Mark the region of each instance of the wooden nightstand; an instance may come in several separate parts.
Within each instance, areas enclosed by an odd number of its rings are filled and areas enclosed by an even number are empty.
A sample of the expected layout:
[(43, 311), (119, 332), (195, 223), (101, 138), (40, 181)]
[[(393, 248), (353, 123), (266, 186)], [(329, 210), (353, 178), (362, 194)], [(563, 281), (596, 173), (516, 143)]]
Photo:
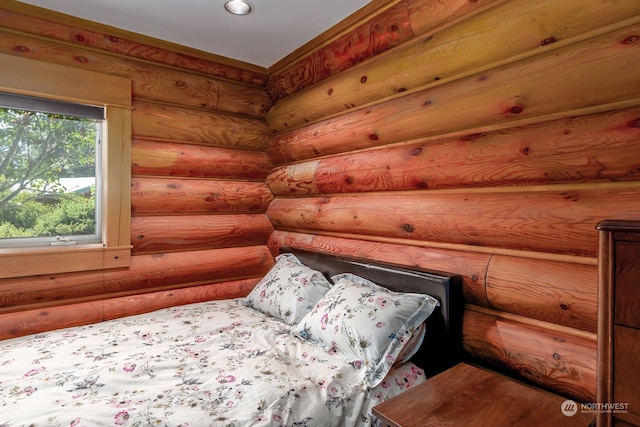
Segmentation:
[(563, 415), (562, 409), (565, 398), (524, 384), (497, 373), (467, 364), (461, 363), (415, 387), (373, 408), (373, 414), (381, 420), (383, 427), (464, 426), (489, 426), (493, 427), (536, 426), (564, 427), (569, 426), (588, 426), (596, 416), (591, 413), (581, 413), (579, 402), (575, 407), (578, 411), (572, 416)]

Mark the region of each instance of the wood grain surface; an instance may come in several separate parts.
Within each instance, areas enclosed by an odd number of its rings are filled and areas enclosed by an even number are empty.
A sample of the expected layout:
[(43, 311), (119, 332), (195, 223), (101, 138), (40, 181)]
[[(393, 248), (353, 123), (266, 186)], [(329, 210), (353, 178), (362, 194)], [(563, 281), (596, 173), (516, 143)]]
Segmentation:
[(134, 254), (148, 253), (198, 250), (202, 249), (266, 244), (269, 237), (273, 230), (272, 224), (264, 214), (227, 214), (223, 215), (194, 215), (133, 217), (131, 227), (131, 238)]
[(259, 151), (217, 147), (184, 143), (163, 142), (141, 139), (132, 141), (131, 158), (133, 175), (172, 176), (250, 180), (262, 182), (271, 171), (272, 165), (265, 153)]
[(640, 108), (636, 107), (597, 114), (538, 123), (530, 125), (452, 138), (431, 138), (419, 141), (323, 157), (275, 167), (265, 180), (276, 196), (408, 190), (521, 186), (595, 182), (636, 181), (638, 173), (640, 153)]
[[(603, 31), (608, 25), (617, 23), (640, 13), (640, 4), (633, 0), (618, 2), (614, 12), (607, 3), (595, 2), (587, 8), (582, 1), (569, 0), (560, 2), (552, 0), (536, 1), (516, 0), (496, 4), (481, 13), (467, 13), (461, 21), (448, 21), (448, 26), (412, 39), (380, 56), (376, 61), (365, 62), (327, 78), (298, 94), (293, 94), (278, 102), (268, 111), (267, 120), (271, 128), (279, 132), (297, 128), (311, 122), (371, 103), (379, 103), (381, 99), (426, 86), (433, 87), (446, 84), (453, 80), (500, 66), (502, 63), (540, 54), (574, 39), (579, 40), (594, 31)], [(411, 22), (413, 27), (419, 22), (433, 23), (439, 13), (453, 18), (461, 2), (451, 2), (434, 11), (436, 15), (425, 16), (424, 11), (418, 19)], [(474, 1), (475, 8), (482, 6)], [(580, 21), (580, 26), (571, 24)]]

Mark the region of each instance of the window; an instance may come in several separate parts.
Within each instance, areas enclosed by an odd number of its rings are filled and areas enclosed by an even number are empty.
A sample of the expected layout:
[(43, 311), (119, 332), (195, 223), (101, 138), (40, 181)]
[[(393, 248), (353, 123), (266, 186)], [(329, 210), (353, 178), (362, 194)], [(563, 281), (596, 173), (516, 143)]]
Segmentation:
[(100, 147), (103, 138), (104, 108), (49, 100), (0, 92), (0, 247), (52, 246), (71, 245), (82, 243), (102, 243), (100, 202), (101, 198), (100, 178), (101, 174)]
[(0, 142), (0, 278), (64, 272), (96, 270), (129, 266), (130, 257), (130, 146), (131, 84), (129, 79), (6, 55), (0, 54)]

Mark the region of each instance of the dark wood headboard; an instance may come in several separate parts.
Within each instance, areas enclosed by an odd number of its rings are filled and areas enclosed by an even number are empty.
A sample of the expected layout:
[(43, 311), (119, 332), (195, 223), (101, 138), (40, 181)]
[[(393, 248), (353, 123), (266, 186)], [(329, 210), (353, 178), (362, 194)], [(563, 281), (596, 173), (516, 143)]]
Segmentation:
[(441, 303), (427, 321), (427, 332), (420, 350), (411, 360), (426, 371), (428, 378), (458, 363), (462, 355), (462, 320), (463, 310), (462, 281), (459, 275), (374, 261), (281, 246), (280, 252), (292, 253), (306, 265), (321, 272), (328, 278), (339, 273), (350, 272), (394, 291), (430, 294)]

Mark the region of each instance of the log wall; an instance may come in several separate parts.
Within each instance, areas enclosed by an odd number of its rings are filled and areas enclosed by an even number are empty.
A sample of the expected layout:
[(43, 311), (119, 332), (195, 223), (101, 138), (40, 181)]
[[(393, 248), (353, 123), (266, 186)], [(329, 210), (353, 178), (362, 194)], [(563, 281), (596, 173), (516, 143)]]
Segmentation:
[(127, 269), (2, 279), (0, 283), (0, 339), (57, 328), (100, 321), (178, 304), (245, 295), (274, 262), (266, 244), (273, 227), (265, 214), (273, 195), (264, 180), (273, 166), (264, 150), (272, 134), (264, 118), (272, 103), (264, 88), (267, 72), (222, 58), (200, 54), (169, 45), (155, 44), (113, 29), (11, 2), (3, 2), (0, 12), (0, 52), (130, 78), (132, 82), (132, 182), (131, 267)]
[(132, 256), (131, 269), (0, 280), (0, 339), (70, 325), (95, 322), (170, 305), (243, 295), (269, 269), (280, 244), (458, 273), (464, 278), (464, 347), (468, 356), (550, 390), (587, 402), (595, 401), (597, 252), (596, 223), (605, 218), (639, 219), (640, 209), (640, 49), (640, 4), (635, 0), (600, 1), (450, 0), (377, 0), (374, 12), (316, 40), (313, 49), (301, 49), (267, 70), (162, 43), (7, 1), (0, 8), (0, 52), (127, 77), (132, 80)]
[[(275, 166), (266, 181), (275, 196), (266, 212), (276, 229), (269, 242), (273, 253), (282, 244), (459, 273), (464, 277), (464, 348), (469, 357), (550, 390), (584, 401), (595, 402), (598, 222), (606, 218), (637, 219), (640, 215), (640, 8), (638, 1), (476, 1), (399, 0), (349, 29), (328, 39), (317, 49), (271, 71), (266, 88), (276, 102), (267, 115), (267, 123), (276, 133), (265, 149)], [(328, 57), (323, 68), (317, 62)]]

